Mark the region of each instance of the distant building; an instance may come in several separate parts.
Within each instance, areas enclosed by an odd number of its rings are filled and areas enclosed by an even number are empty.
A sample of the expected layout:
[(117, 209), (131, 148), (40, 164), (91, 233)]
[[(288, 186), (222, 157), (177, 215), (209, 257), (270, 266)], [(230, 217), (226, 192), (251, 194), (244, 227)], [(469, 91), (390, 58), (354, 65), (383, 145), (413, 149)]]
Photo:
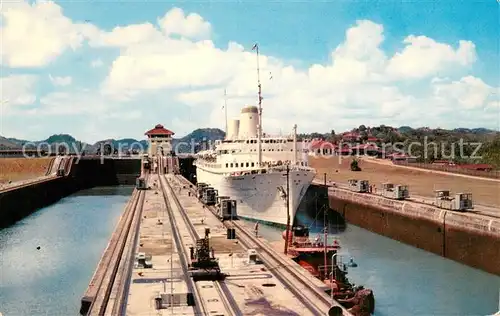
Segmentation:
[(353, 153), (357, 155), (381, 156), (381, 151), (379, 147), (377, 145), (373, 144), (360, 144), (352, 148)]
[(436, 160), (431, 163), (434, 165), (455, 165), (452, 161), (444, 160)]
[(339, 148), (337, 149), (337, 153), (342, 156), (348, 156), (353, 154), (353, 153), (352, 149), (351, 149), (347, 147), (342, 147), (344, 148)]
[(342, 134), (342, 141), (347, 142), (358, 142), (362, 139), (361, 138), (359, 133), (351, 132), (347, 132)]
[(313, 139), (309, 144), (308, 149), (309, 147), (309, 154), (313, 156), (329, 155), (333, 155), (337, 146), (334, 144), (330, 143), (330, 142), (319, 139)]
[(154, 128), (146, 132), (145, 134), (148, 138), (148, 152), (149, 156), (155, 156), (159, 153), (162, 152), (166, 154), (170, 153), (172, 150), (172, 137), (174, 134), (171, 130), (165, 129), (163, 125), (157, 124)]
[(380, 141), (377, 137), (372, 136), (368, 136), (367, 141), (367, 142), (372, 143), (376, 143)]

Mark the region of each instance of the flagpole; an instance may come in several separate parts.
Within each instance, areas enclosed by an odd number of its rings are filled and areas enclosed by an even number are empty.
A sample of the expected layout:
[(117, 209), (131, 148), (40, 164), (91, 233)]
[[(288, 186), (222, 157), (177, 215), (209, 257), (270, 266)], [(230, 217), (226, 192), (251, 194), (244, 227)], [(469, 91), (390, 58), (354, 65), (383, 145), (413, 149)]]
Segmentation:
[(258, 110), (259, 116), (258, 137), (258, 165), (262, 167), (262, 144), (261, 146), (262, 138), (262, 95), (260, 77), (259, 53), (259, 47), (257, 43), (253, 46), (252, 50), (256, 49), (257, 63), (257, 68), (258, 90)]
[(227, 96), (226, 89), (224, 89), (224, 102), (225, 118), (225, 127), (226, 139), (228, 138), (228, 134), (227, 136), (228, 130), (228, 126), (227, 109)]

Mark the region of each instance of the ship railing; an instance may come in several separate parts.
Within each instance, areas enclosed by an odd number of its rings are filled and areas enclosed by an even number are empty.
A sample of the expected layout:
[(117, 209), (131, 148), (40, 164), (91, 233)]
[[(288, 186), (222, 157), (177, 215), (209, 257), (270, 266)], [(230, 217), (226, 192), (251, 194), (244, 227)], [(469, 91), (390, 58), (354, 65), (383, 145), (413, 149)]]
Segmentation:
[(318, 267), (318, 271), (319, 271), (321, 275), (325, 275), (325, 276), (329, 275), (333, 271), (335, 266), (339, 268), (341, 272), (347, 273), (347, 266), (344, 262), (344, 256), (342, 255), (338, 255), (338, 254), (332, 257), (334, 257), (334, 262), (332, 262), (332, 258), (327, 258), (329, 262), (329, 264), (323, 265), (319, 265)]
[[(290, 169), (290, 171), (296, 171), (294, 170), (305, 171), (315, 171), (315, 169), (311, 167), (306, 166), (296, 165), (290, 164), (292, 165), (288, 165)], [(280, 171), (278, 172), (285, 171), (286, 171), (286, 165), (287, 167), (286, 163), (285, 165), (272, 165), (268, 167), (268, 169), (273, 170)]]
[[(292, 241), (292, 245), (297, 248), (313, 248), (324, 249), (325, 247), (324, 243), (322, 242), (314, 242), (310, 241), (304, 242), (298, 242), (294, 241), (293, 243)], [(332, 247), (327, 245), (327, 248), (331, 248)]]

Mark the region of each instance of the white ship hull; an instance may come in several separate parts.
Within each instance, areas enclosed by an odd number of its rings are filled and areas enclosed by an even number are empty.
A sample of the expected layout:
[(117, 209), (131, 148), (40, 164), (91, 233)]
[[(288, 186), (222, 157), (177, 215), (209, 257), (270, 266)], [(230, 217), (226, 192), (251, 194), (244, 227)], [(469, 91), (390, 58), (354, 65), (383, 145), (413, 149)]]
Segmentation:
[[(282, 187), (286, 191), (287, 180), (286, 171), (279, 172), (243, 175), (237, 176), (230, 176), (226, 173), (219, 173), (211, 171), (210, 169), (197, 166), (197, 179), (198, 183), (206, 183), (218, 190), (219, 196), (227, 196), (237, 201), (237, 213), (239, 217), (287, 226), (287, 217), (286, 200), (278, 187)], [(299, 205), (315, 175), (314, 172), (303, 170), (290, 170), (289, 176), (290, 210), (290, 220), (292, 224), (294, 218)]]

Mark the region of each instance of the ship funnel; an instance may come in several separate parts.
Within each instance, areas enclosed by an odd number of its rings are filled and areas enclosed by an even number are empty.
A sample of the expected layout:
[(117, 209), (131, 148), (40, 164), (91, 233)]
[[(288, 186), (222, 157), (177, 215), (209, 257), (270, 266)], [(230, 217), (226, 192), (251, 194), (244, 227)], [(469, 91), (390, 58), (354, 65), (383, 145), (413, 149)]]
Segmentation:
[(232, 140), (237, 139), (239, 134), (240, 120), (236, 119), (233, 119), (229, 121), (228, 125), (228, 129), (226, 135), (226, 140)]
[(249, 138), (253, 138), (258, 136), (258, 127), (259, 121), (258, 108), (255, 106), (247, 106), (242, 108), (240, 116), (239, 125), (239, 129), (238, 138), (243, 139)]

